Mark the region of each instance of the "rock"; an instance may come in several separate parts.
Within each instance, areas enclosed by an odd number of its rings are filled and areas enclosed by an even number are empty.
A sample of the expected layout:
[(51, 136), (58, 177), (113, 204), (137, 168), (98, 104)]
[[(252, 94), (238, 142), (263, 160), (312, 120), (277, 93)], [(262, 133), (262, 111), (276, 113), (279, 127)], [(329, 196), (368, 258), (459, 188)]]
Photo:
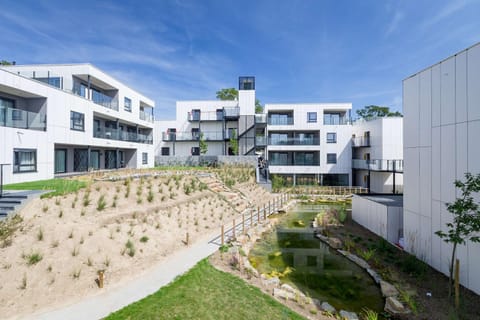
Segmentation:
[(314, 306), (319, 310), (321, 310), (321, 301), (317, 299), (313, 298), (311, 299)]
[(283, 290), (293, 293), (296, 293), (297, 290), (291, 286), (287, 284), (282, 284), (280, 288)]
[(349, 253), (345, 256), (349, 259), (355, 263), (359, 266), (365, 269), (369, 269), (370, 267), (370, 265), (363, 259), (353, 254)]
[(341, 249), (343, 247), (342, 243), (340, 239), (331, 237), (331, 238), (328, 239), (328, 243), (332, 248), (337, 249)]
[(408, 309), (406, 309), (400, 301), (399, 301), (394, 297), (387, 297), (386, 300), (384, 310), (394, 316), (397, 315), (409, 313)]
[(273, 296), (276, 297), (282, 298), (286, 300), (295, 300), (295, 294), (291, 292), (277, 288), (274, 288), (273, 291)]
[(276, 287), (280, 285), (280, 279), (277, 277), (273, 277), (269, 279), (264, 279), (263, 282), (263, 284), (267, 286), (271, 286), (272, 285)]
[(377, 284), (379, 284), (381, 280), (382, 282), (381, 276), (375, 271), (371, 269), (367, 268), (366, 270), (369, 274), (374, 280)]
[(391, 284), (385, 281), (381, 280), (380, 283), (381, 290), (383, 297), (396, 297), (399, 293), (397, 289)]
[(344, 311), (346, 310), (341, 310), (339, 313), (342, 318), (342, 319), (347, 320), (359, 320), (359, 319), (356, 313), (352, 312)]
[(253, 276), (258, 278), (259, 276), (258, 271), (254, 268), (253, 267), (250, 263), (247, 257), (243, 257), (243, 263), (244, 269), (247, 274), (249, 274), (253, 275)]
[(336, 309), (327, 302), (323, 302), (322, 304), (321, 302), (321, 309), (327, 312), (333, 313), (332, 314), (336, 312)]

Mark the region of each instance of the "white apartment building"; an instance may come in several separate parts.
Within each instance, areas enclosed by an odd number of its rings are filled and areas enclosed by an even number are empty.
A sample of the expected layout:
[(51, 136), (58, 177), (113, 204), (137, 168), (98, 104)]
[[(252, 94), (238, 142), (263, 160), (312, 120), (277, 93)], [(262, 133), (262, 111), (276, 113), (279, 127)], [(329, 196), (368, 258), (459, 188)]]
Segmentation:
[(134, 168), (154, 167), (153, 127), (153, 114), (154, 102), (90, 64), (69, 64), (67, 65), (27, 65), (1, 66), (0, 74), (0, 163), (9, 165), (4, 168), (4, 184), (44, 179), (97, 169)]
[(352, 185), (368, 188), (373, 193), (403, 193), (403, 117), (381, 117), (367, 120), (361, 119), (354, 121), (352, 128)]
[(266, 136), (266, 155), (271, 175), (275, 174), (286, 178), (288, 182), (292, 184), (351, 185), (351, 149), (350, 145), (351, 133), (350, 111), (353, 106), (349, 103), (315, 103), (311, 104), (265, 104), (265, 111), (267, 119)]
[[(448, 274), (451, 251), (451, 246), (434, 234), (439, 230), (447, 231), (445, 224), (452, 221), (452, 215), (447, 211), (446, 203), (452, 202), (462, 194), (454, 186), (454, 180), (463, 180), (465, 172), (480, 173), (480, 145), (477, 139), (480, 133), (480, 42), (473, 46), (411, 76), (403, 81), (404, 141), (404, 158), (405, 162), (404, 185), (404, 232), (406, 249), (442, 272)], [(460, 245), (457, 250), (457, 257), (460, 261), (460, 281), (466, 287), (480, 294), (480, 244), (469, 243), (465, 246)]]
[(219, 100), (203, 101), (176, 101), (176, 121), (155, 121), (156, 156), (162, 157), (196, 156), (200, 155), (200, 139), (204, 140), (207, 146), (205, 156), (218, 155), (233, 155), (234, 151), (230, 143), (232, 137), (238, 141), (238, 155), (254, 155), (256, 150), (255, 139), (256, 122), (255, 109), (255, 77), (239, 77), (239, 83), (238, 100), (226, 101)]

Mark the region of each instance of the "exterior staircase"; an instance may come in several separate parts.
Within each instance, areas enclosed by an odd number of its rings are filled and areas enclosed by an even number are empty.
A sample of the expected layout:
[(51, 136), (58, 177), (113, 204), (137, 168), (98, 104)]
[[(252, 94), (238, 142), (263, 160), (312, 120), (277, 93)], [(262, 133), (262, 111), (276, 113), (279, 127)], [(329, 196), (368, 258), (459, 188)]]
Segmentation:
[(31, 199), (35, 198), (39, 196), (46, 191), (24, 190), (26, 191), (15, 191), (4, 191), (0, 199), (0, 221), (4, 219), (13, 214), (21, 208)]

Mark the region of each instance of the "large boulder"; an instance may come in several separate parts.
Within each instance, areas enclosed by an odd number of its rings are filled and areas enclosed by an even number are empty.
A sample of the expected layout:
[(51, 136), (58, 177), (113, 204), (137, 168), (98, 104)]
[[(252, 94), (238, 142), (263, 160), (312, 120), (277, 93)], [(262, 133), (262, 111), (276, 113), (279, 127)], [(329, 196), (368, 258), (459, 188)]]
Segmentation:
[(287, 300), (295, 300), (295, 294), (282, 289), (276, 288), (274, 288), (273, 291), (273, 296)]
[(385, 281), (381, 280), (380, 283), (381, 290), (383, 297), (394, 297), (398, 296), (399, 293), (397, 289), (391, 284)]

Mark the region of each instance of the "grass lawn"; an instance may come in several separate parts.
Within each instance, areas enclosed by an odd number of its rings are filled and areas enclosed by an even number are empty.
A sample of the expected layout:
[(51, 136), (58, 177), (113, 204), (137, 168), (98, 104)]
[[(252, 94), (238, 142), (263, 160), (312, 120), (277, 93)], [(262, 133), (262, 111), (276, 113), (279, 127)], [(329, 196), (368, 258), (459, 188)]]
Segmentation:
[(235, 320), (254, 319), (305, 319), (262, 292), (257, 288), (247, 284), (242, 280), (232, 275), (219, 271), (212, 266), (205, 258), (189, 271), (155, 293), (116, 312), (105, 318), (110, 320), (121, 319), (210, 319), (214, 320), (221, 319)]
[(28, 182), (12, 184), (5, 185), (4, 188), (6, 190), (56, 190), (41, 196), (42, 198), (65, 194), (77, 191), (78, 190), (87, 186), (87, 184), (85, 181), (66, 179), (50, 179), (48, 180), (43, 180)]

